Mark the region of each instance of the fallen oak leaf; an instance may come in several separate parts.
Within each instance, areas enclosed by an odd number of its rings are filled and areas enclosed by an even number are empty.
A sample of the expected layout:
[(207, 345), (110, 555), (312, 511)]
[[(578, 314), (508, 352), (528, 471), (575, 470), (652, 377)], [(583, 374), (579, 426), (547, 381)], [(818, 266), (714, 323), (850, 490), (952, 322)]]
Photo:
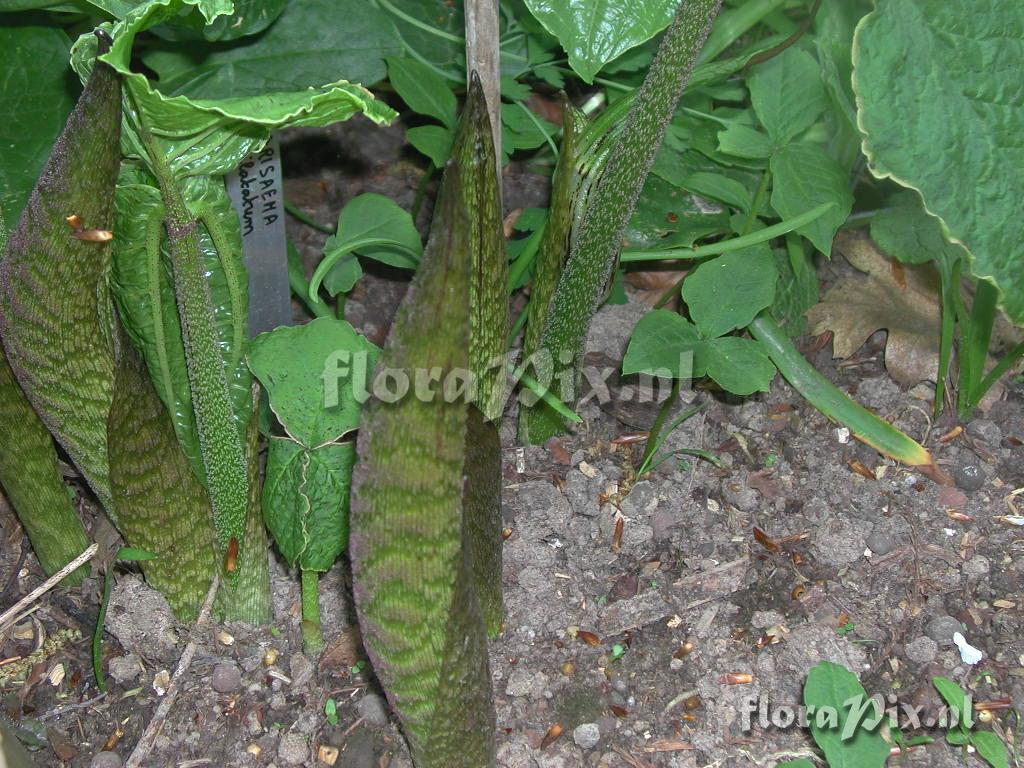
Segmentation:
[(891, 377), (905, 388), (926, 380), (933, 381), (937, 379), (940, 332), (939, 288), (937, 273), (931, 265), (902, 265), (899, 274), (893, 270), (893, 263), (866, 237), (847, 234), (837, 238), (836, 247), (853, 267), (863, 273), (842, 278), (830, 289), (821, 302), (806, 313), (814, 334), (832, 331), (834, 357), (848, 358), (877, 330), (886, 329), (885, 365)]

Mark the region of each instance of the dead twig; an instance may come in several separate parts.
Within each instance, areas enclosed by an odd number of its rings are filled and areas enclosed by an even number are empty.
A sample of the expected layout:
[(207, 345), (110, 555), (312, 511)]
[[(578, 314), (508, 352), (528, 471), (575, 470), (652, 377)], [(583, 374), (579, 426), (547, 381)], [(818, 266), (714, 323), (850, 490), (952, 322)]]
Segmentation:
[(66, 577), (80, 566), (92, 558), (98, 550), (98, 544), (94, 543), (81, 554), (33, 590), (0, 616), (0, 635), (23, 618), (26, 607), (32, 604), (40, 597), (62, 581)]
[(190, 635), (190, 639), (181, 656), (164, 698), (124, 765), (125, 768), (141, 768), (148, 757), (157, 736), (173, 704), (180, 687), (181, 679), (190, 667), (197, 648), (197, 641), (201, 628), (207, 623), (219, 585), (219, 574), (215, 573), (212, 583)]

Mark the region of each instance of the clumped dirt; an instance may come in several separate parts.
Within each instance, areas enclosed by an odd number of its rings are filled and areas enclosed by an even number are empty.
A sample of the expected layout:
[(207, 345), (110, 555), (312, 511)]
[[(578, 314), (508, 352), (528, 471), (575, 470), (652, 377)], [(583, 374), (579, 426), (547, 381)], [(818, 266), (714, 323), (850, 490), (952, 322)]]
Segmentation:
[[(514, 440), (514, 403), (503, 428), (505, 544), (504, 553), (505, 632), (490, 647), (502, 768), (773, 766), (780, 760), (812, 756), (806, 729), (743, 724), (747, 700), (760, 696), (769, 708), (799, 703), (806, 670), (823, 659), (843, 664), (859, 675), (866, 689), (936, 712), (940, 704), (930, 677), (945, 674), (971, 690), (976, 700), (1000, 700), (1024, 712), (1024, 530), (1005, 522), (1024, 483), (1024, 395), (1015, 383), (958, 436), (945, 440), (952, 423), (931, 423), (927, 386), (904, 392), (884, 373), (880, 333), (838, 369), (828, 346), (809, 341), (803, 351), (841, 387), (925, 443), (958, 485), (942, 487), (850, 440), (778, 378), (770, 394), (736, 401), (705, 389), (685, 392), (679, 408), (702, 407), (667, 438), (665, 450), (701, 449), (717, 456), (721, 465), (680, 453), (638, 482), (633, 434), (650, 427), (659, 405), (625, 397), (637, 382), (610, 376), (580, 408), (585, 421), (576, 433), (542, 447), (519, 447)], [(117, 768), (152, 718), (187, 640), (198, 647), (145, 766), (342, 766), (346, 768), (410, 768), (408, 753), (361, 653), (351, 605), (347, 562), (342, 561), (323, 579), (321, 592), (328, 649), (318, 660), (301, 654), (298, 583), (273, 558), (274, 622), (270, 627), (177, 625), (163, 600), (130, 571), (119, 576), (108, 617), (104, 656), (110, 691), (99, 697), (92, 674), (88, 640), (72, 638), (31, 668), (26, 681), (4, 681), (0, 720), (36, 746), (35, 765)], [(296, 132), (284, 141), (290, 199), (323, 223), (333, 222), (342, 203), (362, 191), (380, 192), (411, 206), (423, 172), (415, 158), (401, 156), (402, 129), (368, 131), (355, 121), (327, 132)], [(0, 661), (30, 654), (43, 638), (68, 629), (88, 638), (94, 625), (101, 583), (96, 572), (82, 587), (53, 591), (29, 620), (0, 641)], [(43, 579), (9, 509), (1, 508), (0, 607), (7, 607)], [(380, 342), (404, 288), (399, 275), (371, 272), (348, 303), (348, 319)], [(644, 305), (635, 302), (601, 309), (588, 340), (588, 364), (614, 368)], [(545, 180), (514, 166), (507, 180), (509, 208), (544, 204)], [(955, 767), (965, 760), (931, 730), (937, 741), (889, 764)], [(290, 221), (290, 231), (311, 266), (326, 236)], [(116, 547), (116, 535), (83, 498), (82, 515), (104, 550)], [(953, 644), (955, 630), (985, 654), (979, 665), (967, 666)], [(1004, 708), (995, 722), (1017, 726)]]

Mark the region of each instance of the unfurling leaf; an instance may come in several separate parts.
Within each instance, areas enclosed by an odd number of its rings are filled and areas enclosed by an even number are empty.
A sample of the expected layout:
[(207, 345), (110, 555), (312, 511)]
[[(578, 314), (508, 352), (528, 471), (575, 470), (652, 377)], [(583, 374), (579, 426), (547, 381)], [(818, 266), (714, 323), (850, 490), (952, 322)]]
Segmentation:
[[(0, 346), (0, 432), (5, 436), (0, 445), (0, 485), (10, 501), (45, 573), (51, 576), (88, 547), (89, 541), (59, 469), (57, 454), (51, 437), (21, 390)], [(77, 585), (88, 574), (88, 568), (84, 567), (74, 572), (64, 583)], [(7, 236), (2, 215), (0, 211), (0, 253), (6, 244)]]
[(106, 424), (112, 396), (114, 369), (111, 334), (111, 311), (106, 279), (110, 261), (110, 244), (76, 239), (66, 217), (75, 215), (89, 228), (112, 230), (114, 188), (120, 160), (121, 90), (119, 77), (107, 65), (96, 66), (48, 161), (5, 249), (0, 267), (0, 327), (10, 366), (37, 413), (67, 452), (106, 508), (110, 509)]
[(353, 482), (350, 548), (355, 602), (366, 649), (389, 700), (401, 722), (416, 764), (425, 768), (477, 768), (494, 765), (494, 725), (484, 623), (473, 574), (493, 570), (474, 561), (491, 547), (474, 539), (494, 526), (468, 520), (469, 506), (463, 503), (468, 404), (452, 383), (470, 365), (471, 217), (461, 186), (474, 178), (454, 161), (447, 167), (423, 261), (397, 313), (379, 365), (411, 375), (420, 370), (440, 372), (429, 398), (409, 393), (395, 402), (369, 401), (358, 440), (359, 460)]

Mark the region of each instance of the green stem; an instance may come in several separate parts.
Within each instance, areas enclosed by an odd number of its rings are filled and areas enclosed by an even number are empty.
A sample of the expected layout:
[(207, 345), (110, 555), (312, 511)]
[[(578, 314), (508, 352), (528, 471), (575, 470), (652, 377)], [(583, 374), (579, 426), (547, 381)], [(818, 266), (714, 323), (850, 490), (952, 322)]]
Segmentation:
[(332, 316), (330, 309), (321, 299), (318, 295), (310, 296), (309, 285), (305, 278), (300, 254), (289, 239), (287, 243), (288, 255), (288, 274), (290, 288), (292, 292), (304, 305), (310, 313), (316, 317)]
[(319, 575), (317, 571), (301, 569), (301, 600), (302, 618), (301, 629), (304, 652), (311, 655), (319, 652), (324, 646), (321, 624), (318, 583)]
[(310, 216), (289, 201), (285, 200), (285, 209), (287, 213), (305, 224), (323, 233), (332, 234), (336, 233), (336, 227), (319, 223)]
[(414, 223), (418, 217), (423, 201), (425, 198), (426, 190), (437, 169), (432, 160), (419, 180), (412, 205), (410, 209), (410, 215)]
[(220, 353), (210, 290), (206, 280), (199, 235), (198, 223), (189, 211), (163, 151), (145, 125), (140, 125), (140, 136), (163, 199), (166, 213), (165, 227), (170, 245), (175, 292), (179, 313), (193, 407), (220, 551), (226, 553), (232, 538), (242, 547), (248, 501), (248, 481), (245, 448), (234, 416), (225, 363)]
[(766, 170), (762, 175), (761, 179), (752, 201), (751, 208), (746, 217), (742, 226), (741, 234), (746, 235), (750, 233), (765, 201), (770, 183), (771, 173)]

